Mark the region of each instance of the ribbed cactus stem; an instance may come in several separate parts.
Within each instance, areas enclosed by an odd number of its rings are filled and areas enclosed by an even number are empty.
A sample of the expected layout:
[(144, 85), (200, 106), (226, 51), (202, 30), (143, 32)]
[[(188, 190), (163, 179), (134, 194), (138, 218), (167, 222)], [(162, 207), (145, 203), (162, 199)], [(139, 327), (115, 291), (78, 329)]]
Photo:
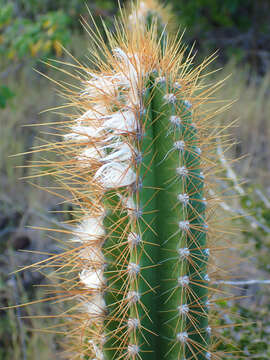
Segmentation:
[(193, 70), (191, 54), (184, 61), (184, 49), (180, 41), (164, 33), (160, 38), (158, 26), (147, 27), (144, 21), (135, 22), (130, 27), (129, 23), (118, 23), (115, 36), (106, 31), (110, 47), (103, 49), (105, 43), (94, 34), (93, 38), (103, 50), (103, 55), (98, 51), (92, 56), (99, 68), (95, 73), (83, 66), (82, 91), (75, 97), (73, 90), (69, 96), (82, 115), (67, 124), (68, 132), (65, 136), (66, 144), (59, 147), (59, 153), (65, 152), (67, 159), (60, 163), (58, 175), (61, 183), (69, 176), (65, 190), (70, 190), (73, 202), (81, 211), (72, 241), (80, 245), (62, 256), (66, 279), (63, 286), (70, 293), (70, 267), (79, 274), (73, 290), (74, 297), (82, 302), (78, 312), (73, 318), (76, 325), (70, 336), (74, 338), (71, 353), (74, 359), (99, 360), (208, 360), (212, 357), (210, 342), (211, 328), (209, 324), (208, 305), (211, 300), (209, 266), (209, 245), (208, 212), (205, 198), (211, 191), (207, 180), (212, 178), (206, 172), (216, 165), (212, 123), (208, 128), (208, 121), (214, 115), (200, 110), (215, 90), (215, 86), (207, 86), (201, 82), (201, 72), (210, 60), (206, 60), (199, 68)]
[(153, 113), (154, 133), (156, 137), (155, 145), (157, 150), (157, 155), (155, 160), (156, 168), (156, 186), (161, 189), (157, 196), (158, 215), (157, 222), (161, 247), (160, 256), (161, 269), (160, 267), (161, 280), (160, 284), (161, 302), (160, 306), (162, 327), (160, 327), (161, 345), (161, 358), (175, 359), (180, 355), (203, 359), (208, 345), (208, 337), (206, 330), (208, 323), (207, 310), (205, 304), (207, 300), (207, 283), (206, 278), (207, 258), (204, 253), (206, 243), (205, 203), (203, 199), (203, 190), (204, 178), (202, 173), (199, 144), (197, 131), (192, 121), (192, 106), (187, 99), (184, 99), (178, 84), (174, 84), (167, 76), (164, 81), (156, 81), (153, 91), (152, 109)]
[(173, 82), (168, 73), (158, 77), (154, 71), (144, 79), (144, 83), (135, 112), (136, 126), (133, 133), (122, 134), (122, 138), (127, 138), (132, 149), (132, 158), (130, 163), (135, 174), (134, 181), (126, 186), (121, 186), (115, 191), (108, 192), (106, 196), (107, 215), (105, 219), (105, 225), (108, 235), (103, 248), (108, 263), (104, 274), (107, 280), (106, 298), (107, 316), (105, 323), (105, 336), (109, 338), (104, 347), (108, 359), (120, 358), (126, 356), (133, 358), (138, 356), (142, 359), (173, 359), (181, 357), (204, 359), (208, 345), (208, 319), (206, 303), (207, 299), (207, 272), (205, 206), (203, 195), (204, 177), (202, 173), (198, 134), (196, 128), (192, 122), (192, 105), (182, 95), (178, 85)]
[(133, 134), (125, 134), (132, 138), (131, 143), (134, 151), (132, 164), (137, 179), (126, 189), (119, 190), (118, 195), (122, 201), (120, 208), (118, 202), (113, 203), (110, 199), (111, 209), (105, 221), (108, 237), (104, 245), (105, 256), (108, 260), (108, 270), (104, 272), (107, 279), (106, 303), (108, 312), (107, 331), (109, 341), (104, 345), (108, 360), (124, 356), (134, 357), (138, 354), (141, 358), (154, 359), (156, 355), (153, 350), (149, 352), (149, 345), (154, 348), (157, 341), (156, 331), (157, 323), (157, 301), (152, 301), (156, 296), (158, 287), (157, 274), (158, 254), (156, 221), (156, 203), (155, 172), (153, 167), (154, 147), (153, 128), (151, 122), (151, 110), (149, 102), (149, 91), (146, 83), (145, 90), (136, 112), (137, 126)]

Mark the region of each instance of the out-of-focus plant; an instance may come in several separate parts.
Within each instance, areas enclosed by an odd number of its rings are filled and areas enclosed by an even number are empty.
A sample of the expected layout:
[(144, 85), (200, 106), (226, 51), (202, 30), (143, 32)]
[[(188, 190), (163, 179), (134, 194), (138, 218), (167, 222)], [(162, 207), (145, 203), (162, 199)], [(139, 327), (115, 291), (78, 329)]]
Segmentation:
[(79, 28), (78, 17), (85, 13), (86, 9), (86, 5), (93, 11), (95, 15), (109, 15), (109, 13), (113, 13), (117, 10), (117, 6), (118, 0), (95, 0), (91, 1), (77, 0), (68, 0), (70, 1), (62, 0), (45, 0), (9, 0), (9, 3), (12, 3), (21, 14), (25, 17), (32, 18), (36, 17), (36, 14), (44, 14), (48, 12), (55, 11), (62, 9), (64, 12), (66, 14), (72, 18), (72, 26), (78, 28)]
[(270, 270), (270, 267), (264, 256), (268, 256), (270, 245), (270, 201), (258, 184), (240, 184), (238, 178), (229, 161), (225, 157), (222, 149), (219, 145), (217, 149), (220, 163), (223, 168), (224, 178), (220, 181), (224, 194), (228, 199), (237, 197), (239, 199), (232, 204), (231, 201), (224, 201), (220, 202), (221, 207), (226, 211), (236, 215), (235, 220), (240, 224), (244, 238), (244, 241), (253, 245), (258, 252), (257, 257), (257, 264), (260, 269)]
[(172, 0), (173, 4), (177, 8), (187, 24), (192, 27), (196, 24), (205, 29), (209, 29), (213, 27), (223, 26), (224, 27), (231, 27), (236, 26), (246, 31), (250, 26), (252, 19), (250, 15), (255, 6), (253, 0), (246, 0), (243, 4), (243, 0), (224, 0), (221, 2), (214, 0), (179, 1)]
[(2, 109), (6, 107), (7, 101), (8, 101), (12, 98), (13, 98), (15, 94), (6, 86), (4, 85), (0, 85), (0, 108), (2, 108)]
[(44, 15), (39, 16), (35, 19), (21, 18), (14, 18), (14, 7), (12, 4), (8, 4), (0, 8), (0, 28), (1, 34), (0, 51), (0, 55), (7, 58), (9, 60), (20, 60), (25, 57), (45, 57), (53, 54), (60, 57), (62, 54), (61, 44), (66, 45), (70, 37), (70, 31), (68, 28), (70, 21), (69, 17), (61, 11), (50, 12)]
[[(241, 300), (237, 303), (230, 301), (223, 300), (215, 304), (219, 307), (220, 317), (217, 322), (223, 327), (222, 331), (222, 335), (228, 339), (234, 339), (234, 344), (230, 342), (224, 343), (220, 343), (217, 348), (225, 353), (234, 353), (233, 359), (239, 360), (242, 359), (250, 359), (268, 360), (270, 357), (270, 332), (269, 305), (261, 306), (258, 301), (253, 304), (245, 305), (241, 304)], [(244, 326), (232, 327), (231, 324), (236, 321), (245, 325)], [(225, 309), (229, 307), (234, 314), (228, 314)], [(264, 291), (260, 291), (261, 296), (265, 295), (268, 296)], [(248, 318), (250, 321), (243, 320)]]
[[(0, 0), (0, 62), (3, 69), (0, 74), (0, 79), (3, 84), (11, 72), (16, 71), (26, 62), (30, 60), (30, 63), (35, 62), (41, 58), (45, 59), (49, 56), (58, 57), (62, 57), (62, 45), (65, 46), (70, 39), (70, 32), (69, 28), (70, 22), (70, 17), (61, 11), (57, 11), (49, 12), (43, 15), (37, 15), (33, 18), (29, 18), (21, 16), (16, 16), (16, 9), (14, 3), (6, 3)], [(14, 96), (14, 92), (10, 89), (9, 84), (7, 83), (0, 86), (0, 108), (5, 108), (8, 100)]]
[[(62, 57), (63, 53), (63, 46), (68, 48), (71, 43), (71, 33), (78, 30), (79, 23), (77, 20), (79, 16), (83, 16), (87, 11), (86, 2), (81, 0), (73, 0), (69, 1), (61, 0), (57, 1), (27, 0), (0, 0), (0, 62), (1, 66), (0, 77), (2, 84), (12, 72), (16, 72), (30, 64), (36, 66), (38, 61), (49, 57), (56, 58)], [(97, 0), (88, 4), (95, 18), (104, 15), (106, 24), (110, 26), (111, 17), (116, 11), (117, 0), (111, 0), (103, 1)], [(7, 104), (7, 100), (13, 93), (9, 88), (7, 82), (0, 90), (0, 108), (4, 108)]]
[(211, 0), (196, 0), (192, 1), (178, 0), (172, 0), (171, 2), (175, 10), (176, 15), (187, 28), (190, 37), (197, 42), (197, 46), (205, 50), (221, 48), (221, 55), (220, 59), (224, 62), (233, 57), (238, 61), (242, 61), (249, 64), (262, 74), (266, 73), (269, 67), (269, 52), (270, 8), (270, 4), (268, 0), (253, 1), (254, 0), (225, 0), (221, 1)]
[(259, 185), (251, 184), (245, 188), (245, 194), (241, 197), (241, 201), (240, 203), (243, 211), (248, 215), (241, 220), (247, 222), (251, 225), (245, 230), (244, 234), (247, 241), (252, 239), (255, 240), (256, 248), (260, 249), (266, 245), (269, 247), (270, 243), (265, 241), (267, 234), (269, 237), (270, 231), (270, 202)]

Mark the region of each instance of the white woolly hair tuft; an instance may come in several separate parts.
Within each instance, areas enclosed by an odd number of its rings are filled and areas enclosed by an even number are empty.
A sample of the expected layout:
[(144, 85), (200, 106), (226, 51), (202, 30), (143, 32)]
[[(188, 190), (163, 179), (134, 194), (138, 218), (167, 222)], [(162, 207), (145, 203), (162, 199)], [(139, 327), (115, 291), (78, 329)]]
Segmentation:
[(95, 174), (95, 178), (99, 180), (102, 185), (105, 189), (124, 187), (122, 186), (128, 186), (134, 183), (136, 179), (136, 174), (131, 168), (130, 164), (114, 162), (110, 162), (110, 163), (102, 165), (99, 169)]
[(105, 236), (105, 230), (103, 224), (103, 216), (95, 216), (97, 217), (92, 216), (94, 217), (89, 217), (84, 219), (79, 225), (75, 232), (76, 236), (72, 241), (83, 242), (97, 240)]
[(87, 288), (100, 291), (102, 287), (104, 284), (103, 271), (101, 270), (97, 270), (91, 271), (93, 270), (83, 269), (79, 276), (80, 278), (80, 280)]

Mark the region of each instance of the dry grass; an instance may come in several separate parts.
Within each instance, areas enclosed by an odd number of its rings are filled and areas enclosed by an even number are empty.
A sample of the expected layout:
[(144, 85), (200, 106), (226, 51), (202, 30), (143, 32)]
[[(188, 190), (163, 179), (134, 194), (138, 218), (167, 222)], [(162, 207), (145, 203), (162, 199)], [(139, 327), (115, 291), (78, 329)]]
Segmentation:
[(262, 185), (269, 194), (270, 188), (269, 178), (270, 168), (270, 104), (269, 100), (270, 88), (270, 70), (263, 79), (250, 75), (250, 69), (237, 68), (232, 61), (217, 75), (221, 78), (231, 74), (225, 85), (218, 94), (219, 98), (232, 99), (237, 100), (232, 106), (230, 110), (223, 114), (221, 121), (225, 121), (238, 119), (235, 127), (231, 131), (233, 136), (236, 140), (237, 144), (233, 149), (232, 156), (238, 159), (241, 155), (246, 157), (237, 163), (236, 170), (239, 177), (252, 183)]

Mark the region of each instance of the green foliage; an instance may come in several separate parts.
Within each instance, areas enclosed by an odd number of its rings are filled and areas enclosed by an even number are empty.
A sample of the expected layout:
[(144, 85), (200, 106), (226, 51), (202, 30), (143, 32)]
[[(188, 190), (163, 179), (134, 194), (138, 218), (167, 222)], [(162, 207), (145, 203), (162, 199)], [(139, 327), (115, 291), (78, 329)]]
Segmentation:
[(237, 220), (243, 230), (244, 241), (253, 246), (255, 252), (257, 250), (256, 262), (259, 269), (269, 272), (270, 270), (269, 260), (270, 240), (270, 203), (262, 190), (261, 192), (259, 185), (253, 184), (245, 188), (245, 193), (240, 200), (240, 204), (242, 211), (239, 212), (245, 215)]
[(254, 11), (255, 3), (253, 0), (248, 0), (244, 2), (241, 0), (225, 0), (221, 1), (211, 0), (194, 0), (192, 1), (173, 1), (175, 8), (179, 9), (179, 14), (184, 20), (187, 25), (193, 27), (201, 27), (204, 29), (210, 29), (214, 27), (221, 27), (228, 28), (236, 26), (241, 30), (247, 30), (250, 26), (253, 18), (249, 15)]
[[(230, 339), (237, 339), (236, 345), (234, 345), (229, 342), (226, 344), (219, 344), (218, 349), (227, 352), (235, 352), (235, 360), (246, 359), (252, 359), (267, 360), (270, 356), (270, 351), (269, 330), (270, 326), (269, 307), (264, 304), (263, 308), (261, 305), (253, 306), (241, 304), (239, 300), (235, 306), (230, 305), (234, 313), (228, 314), (224, 313), (223, 317), (218, 319), (217, 326), (222, 325), (228, 325), (222, 332), (223, 335)], [(233, 322), (237, 322), (239, 326), (233, 328), (229, 325)], [(262, 291), (259, 295), (263, 296), (263, 295), (269, 296), (269, 293), (264, 295)], [(249, 319), (248, 323), (242, 318)]]
[(10, 21), (12, 17), (13, 12), (13, 8), (12, 4), (8, 4), (4, 5), (5, 4), (0, 3), (1, 4), (0, 13), (0, 28), (1, 30), (3, 26), (7, 25)]
[[(78, 18), (87, 11), (86, 2), (81, 0), (74, 0), (68, 1), (62, 0), (56, 1), (24, 0), (12, 1), (7, 4), (5, 0), (0, 0), (0, 56), (9, 60), (17, 61), (27, 57), (38, 58), (45, 58), (49, 56), (55, 56), (60, 57), (62, 53), (61, 45), (67, 46), (70, 41), (71, 30), (75, 28), (81, 28)], [(92, 7), (96, 10), (96, 15), (105, 15), (115, 11), (116, 1), (108, 0), (110, 1), (97, 1), (93, 4), (89, 4), (90, 8)]]
[(14, 97), (15, 94), (6, 86), (5, 85), (1, 85), (0, 88), (0, 108), (2, 108), (2, 109), (6, 107), (7, 101)]
[[(115, 12), (117, 0), (99, 1), (89, 4), (82, 0), (71, 0), (67, 2), (66, 0), (53, 1), (33, 0), (12, 0), (8, 2), (5, 0), (0, 0), (0, 62), (3, 67), (11, 66), (8, 71), (12, 71), (12, 65), (15, 65), (13, 70), (24, 63), (36, 66), (36, 62), (41, 59), (45, 60), (49, 57), (62, 57), (63, 53), (63, 46), (68, 48), (71, 41), (71, 35), (72, 31), (82, 28), (78, 20), (80, 16), (87, 12), (88, 5), (93, 13), (98, 16), (103, 15), (107, 16), (106, 24), (108, 24), (109, 15)], [(6, 107), (8, 99), (14, 95), (7, 87), (3, 86), (0, 90), (0, 108)]]
[[(192, 0), (188, 1), (182, 0), (172, 0), (172, 4), (179, 20), (182, 26), (187, 28), (188, 33), (191, 38), (196, 41), (198, 46), (205, 51), (200, 51), (201, 55), (220, 48), (220, 58), (223, 63), (236, 55), (239, 60), (244, 63), (250, 63), (252, 67), (261, 73), (265, 73), (268, 69), (268, 61), (269, 57), (265, 54), (269, 51), (270, 17), (270, 2), (267, 0), (253, 1), (255, 0), (225, 0), (221, 1), (215, 0)], [(239, 49), (242, 50), (243, 54), (239, 53)], [(267, 56), (267, 64), (265, 59)]]
[(73, 25), (77, 26), (79, 16), (86, 12), (86, 6), (90, 7), (90, 9), (97, 10), (101, 12), (106, 11), (114, 11), (117, 6), (117, 0), (97, 0), (93, 1), (77, 0), (68, 0), (70, 1), (62, 0), (45, 0), (13, 0), (12, 3), (15, 4), (24, 17), (33, 18), (38, 14), (44, 14), (48, 12), (62, 10), (69, 16), (72, 17), (75, 24)]
[(14, 17), (14, 8), (10, 4), (0, 9), (0, 21), (1, 31), (0, 54), (10, 60), (20, 60), (25, 57), (45, 57), (54, 54), (61, 57), (62, 51), (60, 44), (66, 45), (70, 39), (70, 31), (68, 27), (70, 23), (70, 18), (61, 11), (50, 12), (44, 15), (38, 16), (34, 19), (30, 19), (21, 17), (18, 18)]

